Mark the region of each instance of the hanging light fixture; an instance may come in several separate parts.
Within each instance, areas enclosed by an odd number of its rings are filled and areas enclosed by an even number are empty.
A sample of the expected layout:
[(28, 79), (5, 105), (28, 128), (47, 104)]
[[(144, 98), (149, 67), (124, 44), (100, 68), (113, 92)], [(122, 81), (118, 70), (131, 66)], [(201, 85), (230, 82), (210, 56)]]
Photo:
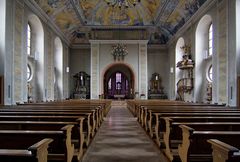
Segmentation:
[(141, 0), (105, 0), (105, 2), (106, 2), (108, 6), (115, 7), (119, 7), (120, 9), (124, 8), (135, 7), (139, 2), (140, 4)]
[(113, 56), (115, 61), (116, 60), (121, 61), (119, 60), (124, 60), (124, 55), (125, 57), (128, 53), (126, 46), (127, 45), (121, 44), (123, 43), (119, 43), (115, 45), (114, 45), (112, 50), (111, 53)]

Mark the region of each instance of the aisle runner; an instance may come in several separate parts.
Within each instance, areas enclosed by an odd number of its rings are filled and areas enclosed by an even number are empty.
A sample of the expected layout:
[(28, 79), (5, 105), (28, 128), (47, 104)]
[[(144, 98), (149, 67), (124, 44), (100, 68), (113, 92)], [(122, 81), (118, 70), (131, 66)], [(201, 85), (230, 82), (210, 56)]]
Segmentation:
[(113, 101), (111, 110), (96, 135), (94, 139), (83, 158), (82, 162), (168, 162), (165, 158), (156, 147), (154, 143), (148, 137), (132, 115), (126, 107), (126, 101)]

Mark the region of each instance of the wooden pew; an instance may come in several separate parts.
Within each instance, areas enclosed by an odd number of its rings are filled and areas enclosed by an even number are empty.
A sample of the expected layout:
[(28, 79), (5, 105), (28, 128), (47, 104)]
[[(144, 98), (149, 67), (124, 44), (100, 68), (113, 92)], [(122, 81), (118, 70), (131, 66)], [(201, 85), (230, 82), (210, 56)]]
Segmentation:
[[(212, 145), (213, 152), (212, 153), (213, 158), (213, 162), (239, 162), (240, 160), (240, 150), (233, 146), (223, 142), (216, 139), (208, 139), (210, 140), (206, 140)], [(234, 146), (234, 143), (233, 144)]]
[(85, 117), (87, 119), (88, 127), (87, 125), (88, 132), (87, 136), (88, 140), (89, 140), (91, 136), (93, 137), (95, 133), (96, 130), (95, 125), (96, 127), (95, 115), (95, 111), (91, 110), (92, 111), (85, 111), (87, 112), (82, 111), (78, 112), (70, 112), (52, 111), (46, 111), (48, 112), (40, 111), (41, 112), (36, 111), (32, 112), (28, 111), (23, 111), (17, 112), (13, 111), (9, 112), (0, 112), (0, 116), (5, 116), (3, 115), (12, 116), (14, 115), (19, 116), (23, 115), (26, 116), (50, 116), (54, 119), (58, 116), (77, 116), (78, 118), (81, 117)]
[[(154, 134), (158, 142), (159, 140), (160, 142), (160, 138), (159, 136), (160, 128), (158, 127), (162, 126), (161, 130), (162, 129), (165, 130), (165, 122), (163, 118), (161, 117), (171, 117), (171, 118), (176, 116), (177, 117), (188, 118), (189, 120), (193, 119), (193, 120), (197, 120), (199, 119), (194, 119), (195, 117), (196, 115), (198, 118), (202, 118), (207, 120), (205, 121), (212, 120), (208, 117), (218, 117), (222, 118), (226, 116), (226, 115), (230, 117), (240, 117), (240, 113), (226, 113), (220, 112), (214, 111), (216, 112), (209, 112), (211, 113), (205, 112), (198, 112), (186, 113), (182, 112), (178, 113), (154, 113), (156, 120), (155, 125), (154, 125), (151, 123), (149, 123), (149, 128), (151, 133), (152, 131), (152, 136), (151, 136), (152, 138)], [(161, 144), (159, 143), (158, 143), (159, 145)], [(151, 130), (152, 129), (154, 130)]]
[(161, 146), (161, 143), (164, 141), (161, 141), (161, 136), (163, 139), (163, 135), (165, 131), (166, 133), (166, 128), (169, 127), (170, 123), (165, 123), (169, 120), (166, 120), (166, 119), (170, 118), (171, 120), (168, 121), (173, 122), (172, 121), (172, 120), (175, 122), (240, 122), (240, 117), (238, 116), (225, 116), (227, 117), (219, 116), (169, 116), (165, 117), (160, 117), (159, 119), (160, 121), (158, 122), (159, 124), (155, 126), (155, 130), (156, 130), (154, 133), (156, 139), (155, 140), (158, 145)]
[(213, 161), (212, 154), (211, 144), (206, 141), (209, 139), (216, 138), (226, 143), (230, 142), (230, 143), (234, 142), (236, 147), (240, 147), (240, 142), (239, 138), (240, 134), (240, 131), (210, 131), (212, 130), (206, 131), (200, 131), (194, 130), (194, 129), (184, 125), (179, 125), (182, 130), (183, 139), (181, 144), (178, 146), (178, 150), (179, 156), (182, 162), (193, 162), (191, 161), (197, 162), (197, 161), (201, 162), (205, 161), (207, 162), (211, 162)]
[[(83, 140), (86, 145), (87, 146), (88, 146), (91, 140), (91, 128), (89, 128), (89, 123), (90, 125), (89, 119), (87, 120), (83, 119), (85, 117), (79, 116), (53, 116), (55, 117), (44, 115), (46, 116), (40, 115), (27, 115), (29, 116), (21, 115), (15, 115), (17, 116), (11, 115), (1, 115), (0, 117), (0, 121), (27, 121), (46, 121), (63, 122), (78, 122), (80, 126), (80, 135), (82, 131), (84, 135), (84, 140)], [(86, 117), (88, 118), (90, 118), (91, 113)], [(83, 122), (81, 121), (83, 120)], [(81, 124), (82, 123), (84, 124)]]
[(130, 110), (136, 117), (139, 112), (139, 109), (143, 107), (158, 107), (163, 106), (167, 107), (172, 106), (170, 107), (189, 106), (207, 106), (212, 107), (210, 106), (216, 107), (214, 106), (220, 107), (224, 107), (224, 105), (211, 104), (201, 103), (191, 103), (179, 101), (175, 101), (165, 100), (167, 101), (161, 100), (148, 100), (142, 101), (144, 100), (139, 100), (131, 101), (132, 100), (128, 101), (128, 106)]
[(182, 143), (182, 131), (180, 127), (178, 126), (182, 125), (186, 125), (190, 127), (200, 131), (205, 130), (203, 131), (207, 130), (216, 131), (214, 130), (221, 131), (236, 131), (240, 130), (240, 122), (227, 122), (217, 121), (217, 120), (213, 122), (193, 122), (195, 121), (187, 122), (175, 122), (170, 120), (172, 119), (168, 118), (165, 118), (166, 122), (166, 132), (163, 133), (163, 139), (165, 146), (166, 147), (164, 151), (165, 153), (172, 162), (176, 153), (177, 146)]
[(92, 113), (91, 120), (90, 122), (92, 123), (92, 136), (93, 136), (95, 132), (98, 128), (100, 125), (100, 121), (102, 120), (100, 116), (99, 115), (98, 108), (90, 109), (92, 108), (80, 109), (81, 110), (75, 109), (76, 110), (68, 109), (60, 109), (56, 108), (52, 109), (47, 107), (48, 108), (30, 108), (28, 109), (24, 108), (18, 109), (20, 108), (1, 109), (0, 111), (0, 115), (8, 115), (17, 114), (15, 115), (22, 114), (20, 115), (32, 113), (33, 114), (38, 114), (43, 115), (41, 114), (56, 115), (62, 115), (60, 114), (69, 115), (76, 115), (85, 116), (86, 113)]
[(37, 111), (38, 112), (42, 111), (47, 112), (55, 111), (66, 112), (77, 112), (96, 111), (95, 114), (96, 121), (97, 123), (96, 128), (98, 128), (103, 120), (104, 114), (104, 108), (100, 106), (96, 106), (80, 105), (63, 105), (65, 106), (59, 105), (61, 106), (55, 105), (49, 105), (45, 104), (46, 105), (30, 105), (12, 106), (6, 106), (0, 109), (0, 113), (1, 111), (4, 112), (15, 111), (19, 112), (24, 111), (33, 112)]
[(84, 136), (83, 127), (83, 122), (84, 118), (82, 118), (78, 120), (80, 121), (72, 122), (66, 122), (46, 121), (0, 121), (0, 126), (1, 130), (52, 130), (57, 131), (61, 129), (63, 127), (67, 125), (74, 125), (74, 127), (72, 129), (71, 136), (72, 134), (71, 140), (75, 147), (76, 151), (76, 155), (78, 160), (82, 157), (83, 153)]
[(144, 118), (148, 118), (146, 117), (151, 114), (148, 113), (153, 113), (170, 112), (177, 112), (184, 111), (188, 112), (195, 111), (239, 111), (238, 109), (234, 108), (218, 106), (211, 106), (205, 105), (205, 106), (187, 105), (183, 105), (175, 106), (177, 105), (171, 106), (172, 105), (165, 106), (161, 105), (163, 106), (143, 106), (139, 108), (138, 115), (137, 115), (139, 122), (145, 121), (144, 120)]
[[(60, 122), (63, 118), (71, 122), (76, 118), (83, 116), (87, 118), (88, 123), (87, 127), (88, 131), (86, 136), (86, 145), (89, 145), (90, 141), (90, 138), (94, 136), (95, 132), (99, 128), (104, 116), (105, 116), (107, 111), (105, 107), (110, 107), (110, 102), (104, 102), (99, 104), (99, 102), (94, 103), (92, 102), (81, 105), (80, 104), (83, 104), (78, 102), (71, 103), (63, 102), (57, 103), (59, 102), (53, 103), (52, 101), (52, 104), (46, 103), (42, 103), (30, 105), (10, 106), (4, 106), (6, 107), (0, 109), (0, 122), (1, 124), (1, 120), (8, 119), (10, 118), (16, 121), (22, 120), (26, 120), (26, 117), (31, 120), (36, 121), (34, 120), (49, 122), (49, 120), (56, 122), (53, 120), (60, 120)], [(22, 126), (24, 122), (21, 122), (21, 126), (17, 125), (20, 127), (24, 127)], [(89, 113), (93, 114), (94, 115), (89, 115)]]
[(24, 149), (33, 143), (35, 143), (44, 138), (49, 138), (53, 139), (53, 141), (49, 146), (49, 154), (48, 156), (49, 160), (63, 160), (66, 162), (71, 162), (74, 154), (74, 146), (71, 142), (71, 132), (73, 125), (67, 125), (60, 130), (58, 131), (38, 131), (34, 130), (34, 131), (30, 130), (26, 131), (27, 130), (0, 130), (0, 139), (1, 147), (5, 149), (12, 149), (10, 148), (19, 149)]
[(49, 144), (54, 140), (46, 138), (36, 143), (29, 147), (27, 147), (24, 149), (3, 149), (1, 146), (0, 151), (0, 161), (7, 162), (47, 162), (48, 158), (48, 148)]
[[(155, 116), (156, 114), (160, 115), (164, 113), (165, 114), (169, 114), (171, 113), (173, 115), (179, 113), (187, 114), (192, 113), (213, 113), (217, 112), (228, 113), (238, 113), (240, 112), (238, 109), (234, 108), (224, 108), (210, 107), (206, 106), (208, 107), (182, 107), (174, 108), (170, 107), (162, 109), (151, 109), (145, 108), (145, 109), (141, 115), (140, 113), (140, 117), (139, 121), (144, 128), (145, 126), (145, 130), (147, 131), (152, 128), (148, 126), (155, 121), (157, 120), (155, 118), (158, 116)], [(154, 113), (155, 115), (153, 115)]]
[(92, 106), (97, 106), (101, 107), (104, 111), (103, 112), (105, 117), (108, 112), (111, 106), (111, 100), (106, 100), (100, 99), (102, 100), (65, 100), (61, 101), (47, 102), (34, 103), (18, 104), (21, 106), (51, 106), (49, 105), (56, 106), (69, 106), (73, 107), (73, 106), (77, 107), (82, 106), (89, 106), (94, 107)]

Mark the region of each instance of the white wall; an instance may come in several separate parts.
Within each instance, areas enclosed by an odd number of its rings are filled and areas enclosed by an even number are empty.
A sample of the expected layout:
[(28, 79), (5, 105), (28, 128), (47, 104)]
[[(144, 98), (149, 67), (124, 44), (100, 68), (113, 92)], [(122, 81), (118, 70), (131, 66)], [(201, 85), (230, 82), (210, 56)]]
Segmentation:
[(90, 75), (90, 68), (91, 66), (90, 61), (91, 57), (90, 48), (86, 48), (84, 49), (71, 49), (70, 52), (69, 56), (70, 74), (69, 72), (70, 78), (69, 84), (70, 90), (70, 96), (73, 92), (75, 87), (75, 81), (73, 77), (75, 74), (81, 71), (83, 71)]
[(6, 19), (6, 0), (1, 0), (0, 3), (0, 17), (2, 18), (0, 26), (0, 75), (4, 75), (4, 66), (5, 54), (4, 56), (5, 52), (5, 27), (6, 23), (5, 25)]
[(240, 0), (236, 0), (236, 15), (235, 19), (236, 23), (236, 55), (237, 67), (236, 65), (237, 69), (237, 76), (240, 76)]

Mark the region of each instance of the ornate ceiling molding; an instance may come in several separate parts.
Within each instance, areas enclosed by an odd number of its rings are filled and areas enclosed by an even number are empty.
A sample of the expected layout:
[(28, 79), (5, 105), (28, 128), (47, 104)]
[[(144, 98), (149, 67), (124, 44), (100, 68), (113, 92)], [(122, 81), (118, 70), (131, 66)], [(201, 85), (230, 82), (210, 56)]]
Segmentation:
[(193, 27), (193, 24), (199, 21), (201, 17), (205, 15), (211, 8), (218, 3), (218, 0), (207, 0), (195, 14), (180, 28), (174, 36), (170, 38), (171, 39), (167, 42), (167, 46), (171, 45), (173, 43), (181, 36), (191, 27)]
[(42, 21), (47, 25), (54, 31), (56, 35), (60, 37), (69, 47), (70, 45), (70, 41), (60, 29), (55, 23), (52, 19), (49, 18), (49, 17), (40, 7), (35, 1), (36, 0), (24, 0), (24, 2), (33, 12), (34, 13), (39, 17), (40, 17), (41, 21)]

